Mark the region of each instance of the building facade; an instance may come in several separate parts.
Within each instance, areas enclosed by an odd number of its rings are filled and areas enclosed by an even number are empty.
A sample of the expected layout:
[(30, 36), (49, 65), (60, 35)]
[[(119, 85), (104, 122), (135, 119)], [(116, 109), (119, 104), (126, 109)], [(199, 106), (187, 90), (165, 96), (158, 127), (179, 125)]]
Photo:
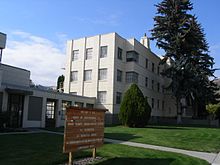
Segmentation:
[(106, 115), (106, 121), (110, 123), (115, 123), (117, 120), (121, 102), (125, 92), (132, 83), (136, 83), (142, 91), (144, 95), (148, 97), (148, 101), (152, 108), (152, 117), (169, 117), (176, 116), (176, 109), (174, 100), (168, 92), (163, 89), (170, 82), (160, 75), (160, 73), (163, 69), (164, 66), (160, 65), (159, 66), (160, 58), (151, 51), (149, 45), (149, 40), (146, 36), (142, 37), (140, 42), (133, 38), (128, 40), (123, 38), (116, 33), (111, 33), (107, 34), (82, 38), (75, 40), (71, 40), (67, 42), (67, 54), (68, 58), (65, 77), (64, 88), (64, 92), (90, 97), (96, 97), (96, 107), (109, 109)]
[(30, 81), (30, 71), (20, 68), (3, 64), (0, 64), (0, 112), (7, 112), (9, 117), (6, 127), (20, 128), (33, 127), (55, 127), (64, 126), (65, 116), (65, 111), (67, 105), (87, 107), (91, 108), (95, 106), (95, 98), (79, 96), (68, 94), (61, 93), (56, 91), (40, 88), (37, 86), (31, 86)]

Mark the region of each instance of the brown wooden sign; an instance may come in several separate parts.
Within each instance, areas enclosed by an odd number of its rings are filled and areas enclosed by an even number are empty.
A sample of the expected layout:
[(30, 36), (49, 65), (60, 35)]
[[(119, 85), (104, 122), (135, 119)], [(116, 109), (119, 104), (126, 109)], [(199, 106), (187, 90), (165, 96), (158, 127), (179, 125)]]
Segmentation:
[(104, 120), (105, 112), (108, 110), (98, 109), (92, 109), (76, 107), (68, 107), (66, 113), (66, 119), (64, 133), (64, 141), (63, 152), (66, 153), (70, 153), (79, 150), (94, 148), (100, 147), (103, 144), (104, 140)]

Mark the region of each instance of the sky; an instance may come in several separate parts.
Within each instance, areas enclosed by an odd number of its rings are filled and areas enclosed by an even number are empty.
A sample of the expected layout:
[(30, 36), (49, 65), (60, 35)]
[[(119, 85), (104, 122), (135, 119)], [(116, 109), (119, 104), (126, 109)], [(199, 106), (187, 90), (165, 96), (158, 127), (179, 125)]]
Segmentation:
[[(63, 74), (66, 61), (66, 40), (75, 39), (87, 36), (91, 36), (113, 32), (116, 32), (124, 38), (135, 38), (138, 40), (146, 33), (149, 38), (151, 35), (150, 31), (153, 27), (154, 23), (153, 18), (156, 14), (156, 9), (155, 5), (163, 0), (76, 0), (0, 0), (0, 32), (7, 33), (7, 41), (6, 48), (3, 52), (2, 63), (20, 67), (31, 71), (31, 78), (34, 83), (49, 86), (56, 85), (57, 77)], [(220, 0), (214, 0), (209, 1), (205, 0), (191, 0), (194, 8), (191, 12), (196, 15), (204, 30), (210, 49), (210, 55), (215, 59), (215, 68), (220, 68), (220, 25), (219, 12)], [(151, 41), (151, 50), (158, 55), (163, 55), (164, 51), (156, 47), (155, 41)], [(220, 71), (216, 71), (215, 76), (220, 78)]]

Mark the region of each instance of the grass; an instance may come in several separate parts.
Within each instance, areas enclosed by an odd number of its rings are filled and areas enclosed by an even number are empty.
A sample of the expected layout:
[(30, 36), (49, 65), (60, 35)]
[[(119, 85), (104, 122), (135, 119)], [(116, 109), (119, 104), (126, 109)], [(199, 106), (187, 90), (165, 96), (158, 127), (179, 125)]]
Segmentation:
[(145, 128), (131, 128), (120, 126), (116, 126), (112, 127), (106, 127), (105, 130), (105, 137), (115, 139), (130, 141), (156, 145), (163, 146), (185, 149), (190, 150), (202, 151), (211, 152), (220, 152), (220, 129), (216, 128), (208, 128), (188, 127), (166, 126), (149, 126)]
[[(0, 164), (9, 165), (22, 165), (26, 164), (31, 165), (54, 165), (66, 162), (68, 161), (67, 155), (62, 153), (62, 149), (63, 137), (59, 135), (50, 134), (42, 133), (34, 133), (36, 134), (2, 135), (0, 137), (0, 144), (1, 148), (0, 153)], [(155, 165), (189, 165), (193, 164), (200, 165), (207, 165), (209, 164), (205, 161), (195, 158), (179, 154), (158, 151), (145, 149), (113, 144), (106, 144), (97, 150), (97, 155), (102, 157), (105, 159), (101, 162), (95, 163), (101, 165), (140, 165), (144, 164)], [(75, 158), (85, 157), (91, 156), (91, 151), (81, 151), (75, 154), (74, 153)]]

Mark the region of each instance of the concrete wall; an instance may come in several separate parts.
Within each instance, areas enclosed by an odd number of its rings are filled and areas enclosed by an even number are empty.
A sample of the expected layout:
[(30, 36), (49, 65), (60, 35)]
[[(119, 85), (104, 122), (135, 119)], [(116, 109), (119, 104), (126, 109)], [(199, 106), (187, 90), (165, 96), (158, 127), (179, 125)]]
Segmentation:
[(1, 84), (6, 84), (19, 86), (28, 87), (30, 86), (30, 71), (23, 69), (12, 66), (7, 65), (5, 64), (1, 64), (0, 67), (1, 73), (2, 71), (1, 76), (2, 76), (1, 79)]

